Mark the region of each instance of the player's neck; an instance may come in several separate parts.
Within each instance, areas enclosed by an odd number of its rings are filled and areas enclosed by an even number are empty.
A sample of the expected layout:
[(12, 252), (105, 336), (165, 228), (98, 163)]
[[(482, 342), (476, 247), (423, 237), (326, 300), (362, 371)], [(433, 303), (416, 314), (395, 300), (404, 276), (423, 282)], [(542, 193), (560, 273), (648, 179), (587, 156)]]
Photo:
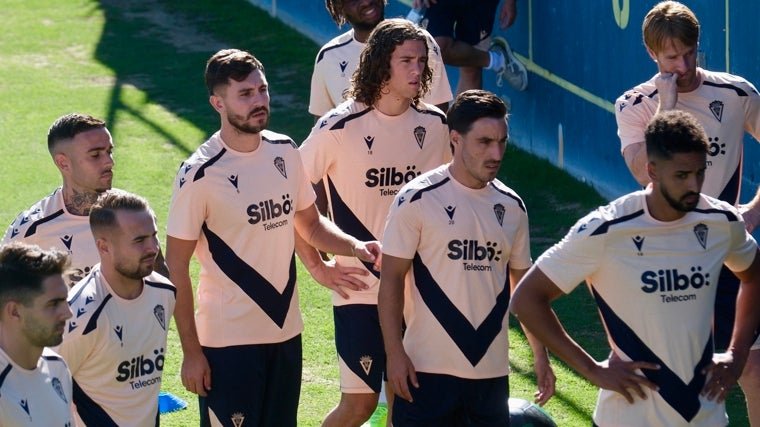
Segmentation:
[(110, 266), (105, 266), (101, 263), (101, 271), (112, 291), (119, 297), (126, 300), (131, 300), (139, 297), (142, 293), (144, 285), (143, 279), (135, 279), (124, 276)]
[(242, 152), (253, 152), (258, 148), (261, 142), (261, 133), (244, 133), (230, 126), (222, 126), (220, 134), (225, 145), (235, 151)]
[(388, 116), (397, 116), (402, 114), (410, 108), (412, 99), (402, 98), (392, 94), (381, 94), (380, 98), (377, 101), (374, 106), (375, 109)]
[(353, 38), (358, 42), (363, 44), (367, 44), (366, 43), (372, 30), (365, 30), (357, 29), (355, 26), (353, 29)]
[(87, 216), (92, 206), (97, 200), (100, 194), (95, 192), (91, 192), (77, 189), (64, 183), (62, 190), (62, 193), (64, 204), (69, 214), (80, 216)]
[(0, 348), (18, 365), (25, 369), (31, 370), (36, 368), (44, 348), (31, 345), (23, 336), (10, 333), (4, 328), (0, 328)]
[(678, 220), (682, 218), (686, 215), (686, 212), (673, 208), (663, 196), (658, 194), (655, 189), (650, 187), (647, 191), (646, 196), (646, 200), (647, 206), (650, 216), (656, 220), (663, 222), (669, 222)]

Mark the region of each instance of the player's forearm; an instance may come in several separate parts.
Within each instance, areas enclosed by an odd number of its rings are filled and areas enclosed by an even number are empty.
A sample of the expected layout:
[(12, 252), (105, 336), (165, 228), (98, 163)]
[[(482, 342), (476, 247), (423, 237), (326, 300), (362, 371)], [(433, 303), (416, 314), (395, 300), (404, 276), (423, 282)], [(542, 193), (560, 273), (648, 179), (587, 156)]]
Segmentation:
[(174, 271), (172, 281), (177, 290), (177, 295), (174, 313), (174, 317), (183, 352), (187, 353), (201, 351), (201, 346), (198, 337), (194, 315), (194, 300), (191, 279), (190, 281), (189, 272), (183, 272), (176, 270), (171, 270)]
[(404, 284), (402, 276), (400, 283), (398, 278), (386, 278), (381, 274), (381, 282), (378, 297), (378, 312), (382, 333), (385, 348), (388, 353), (399, 350), (403, 350), (402, 337), (402, 325), (404, 301), (403, 296), (403, 290)]
[(735, 321), (730, 344), (729, 349), (734, 354), (734, 358), (743, 365), (748, 356), (749, 350), (753, 343), (754, 332), (760, 324), (760, 312), (757, 308), (760, 304), (760, 280), (756, 279), (750, 282), (746, 282), (742, 281), (737, 299)]

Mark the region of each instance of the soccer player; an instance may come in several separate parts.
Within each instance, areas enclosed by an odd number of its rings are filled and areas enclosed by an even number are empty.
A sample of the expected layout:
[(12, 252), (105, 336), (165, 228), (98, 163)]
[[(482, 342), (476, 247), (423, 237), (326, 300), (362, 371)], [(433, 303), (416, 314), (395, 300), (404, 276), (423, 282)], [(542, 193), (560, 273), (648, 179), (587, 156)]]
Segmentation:
[[(235, 49), (225, 49), (216, 53), (208, 60), (205, 74), (210, 104), (220, 114), (221, 128), (182, 164), (176, 178), (167, 225), (167, 262), (178, 291), (178, 301), (175, 319), (183, 349), (182, 382), (188, 390), (200, 396), (201, 425), (247, 425), (287, 427), (296, 425), (301, 379), (302, 355), (301, 334), (303, 327), (296, 286), (295, 250), (310, 272), (327, 268), (313, 247), (343, 255), (354, 255), (367, 262), (379, 262), (379, 244), (362, 242), (340, 231), (335, 225), (319, 214), (314, 204), (314, 193), (306, 175), (295, 143), (287, 136), (269, 131), (269, 87), (262, 64), (250, 53)], [(189, 264), (194, 252), (200, 264), (197, 317), (193, 317), (193, 300)]]
[[(689, 113), (675, 110), (657, 114), (645, 130), (648, 175), (653, 183), (645, 189), (625, 195), (579, 220), (562, 240), (544, 253), (518, 285), (512, 297), (511, 310), (523, 324), (557, 356), (601, 389), (594, 414), (594, 423), (599, 426), (724, 426), (728, 424), (724, 400), (742, 372), (760, 319), (760, 259), (756, 242), (745, 229), (741, 215), (732, 205), (700, 193), (705, 176), (709, 146), (708, 138), (697, 120)], [(595, 298), (614, 357), (598, 363), (567, 335), (549, 304), (564, 293), (570, 293), (584, 278)], [(716, 282), (723, 263), (741, 279), (735, 326), (727, 352), (714, 354), (711, 328), (716, 294)]]
[[(480, 0), (476, 1), (454, 0), (413, 0), (413, 8), (420, 9), (423, 5), (427, 8), (424, 18), (427, 23), (427, 28), (440, 46), (443, 60), (446, 65), (459, 67), (460, 74), (456, 90), (457, 94), (469, 89), (482, 89), (482, 69), (493, 70), (497, 76), (497, 85), (501, 86), (504, 77), (517, 90), (522, 91), (526, 89), (528, 84), (528, 77), (526, 68), (513, 54), (506, 40), (501, 37), (490, 37), (494, 23), (495, 15), (499, 0)], [(516, 0), (504, 0), (499, 11), (500, 28), (503, 30), (511, 26), (517, 15)]]
[(90, 208), (89, 221), (101, 260), (87, 276), (69, 291), (69, 304), (77, 315), (69, 321), (63, 340), (58, 350), (71, 369), (74, 385), (75, 416), (78, 426), (99, 426), (142, 427), (159, 424), (158, 398), (167, 346), (167, 333), (174, 308), (176, 291), (168, 279), (153, 271), (159, 248), (155, 215), (144, 198), (116, 189), (104, 192)]
[[(487, 91), (469, 90), (456, 97), (447, 114), (454, 159), (450, 163), (423, 174), (404, 186), (396, 197), (389, 213), (383, 239), (384, 251), (378, 305), (388, 363), (388, 379), (397, 395), (392, 418), (394, 427), (417, 426), (509, 425), (508, 404), (508, 307), (511, 289), (531, 265), (528, 220), (525, 206), (519, 196), (496, 178), (505, 150), (508, 136), (507, 107), (499, 97)], [(545, 348), (525, 330), (534, 354), (534, 363), (539, 385), (535, 400), (542, 405), (553, 395), (555, 378)], [(407, 326), (402, 341), (402, 314)]]
[[(60, 117), (49, 128), (47, 139), (48, 149), (61, 175), (63, 183), (50, 194), (19, 214), (8, 228), (1, 243), (21, 241), (45, 248), (54, 248), (70, 253), (71, 267), (66, 276), (67, 285), (71, 286), (86, 276), (99, 259), (88, 221), (89, 210), (100, 194), (112, 187), (114, 161), (112, 153), (114, 144), (104, 121), (85, 114), (71, 113)], [(169, 275), (160, 252), (156, 262), (156, 270)]]
[[(702, 125), (708, 136), (708, 163), (702, 193), (735, 205), (739, 202), (742, 174), (743, 140), (745, 130), (756, 139), (760, 139), (760, 96), (754, 86), (744, 78), (726, 73), (709, 71), (698, 66), (697, 62), (700, 27), (696, 16), (689, 8), (679, 2), (667, 1), (655, 5), (645, 17), (642, 26), (644, 44), (658, 71), (652, 78), (628, 91), (617, 99), (615, 108), (622, 153), (633, 177), (644, 187), (650, 182), (646, 167), (647, 155), (644, 139), (644, 131), (649, 121), (657, 112), (678, 109), (693, 114)], [(716, 348), (723, 349), (727, 347), (734, 321), (735, 304), (739, 281), (724, 267), (719, 281), (715, 315)], [(760, 401), (760, 340), (752, 351), (740, 383), (748, 403)], [(760, 192), (749, 204), (738, 206), (750, 233), (760, 224)], [(748, 405), (748, 412), (753, 425), (760, 426), (760, 405)]]
[(5, 427), (42, 427), (72, 425), (73, 419), (71, 410), (72, 394), (72, 379), (66, 364), (62, 358), (47, 347), (60, 344), (66, 321), (72, 314), (66, 301), (67, 287), (62, 276), (69, 263), (66, 252), (53, 250), (43, 251), (37, 246), (16, 242), (0, 247), (0, 424)]
[[(352, 80), (351, 97), (320, 120), (300, 148), (305, 170), (316, 188), (324, 177), (327, 186), (331, 217), (337, 225), (350, 234), (365, 240), (375, 240), (381, 237), (389, 207), (401, 186), (418, 175), (448, 161), (451, 157), (445, 116), (438, 108), (419, 101), (431, 85), (431, 71), (427, 61), (427, 37), (421, 29), (405, 19), (385, 19), (377, 25), (370, 36)], [(323, 426), (359, 426), (369, 418), (377, 405), (385, 363), (381, 332), (377, 314), (377, 295), (380, 274), (354, 258), (337, 256), (337, 264), (366, 269), (369, 274), (360, 277), (365, 285), (357, 289), (350, 287), (336, 287), (333, 294), (335, 332), (341, 379), (341, 401), (325, 418)]]
[[(339, 27), (348, 22), (352, 29), (327, 42), (319, 51), (316, 58), (311, 83), (309, 112), (319, 118), (345, 100), (349, 89), (351, 77), (359, 63), (361, 53), (371, 32), (384, 18), (385, 0), (325, 0), (326, 8), (335, 22)], [(453, 97), (444, 65), (441, 58), (440, 49), (432, 37), (424, 30), (428, 47), (427, 57), (433, 74), (430, 92), (423, 98), (425, 102), (436, 105), (444, 110)]]

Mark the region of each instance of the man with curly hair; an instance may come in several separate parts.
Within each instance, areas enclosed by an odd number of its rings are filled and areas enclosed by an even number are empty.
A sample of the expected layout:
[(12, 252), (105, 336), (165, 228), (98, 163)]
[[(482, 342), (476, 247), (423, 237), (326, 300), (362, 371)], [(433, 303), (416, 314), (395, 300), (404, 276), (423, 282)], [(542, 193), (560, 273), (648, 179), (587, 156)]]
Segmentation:
[[(403, 185), (420, 174), (447, 162), (451, 157), (445, 116), (438, 108), (420, 101), (430, 88), (432, 72), (428, 64), (427, 35), (417, 27), (405, 19), (385, 19), (371, 33), (352, 79), (351, 97), (320, 119), (300, 149), (306, 172), (314, 185), (323, 179), (326, 184), (332, 218), (340, 228), (360, 239), (381, 237), (387, 214), (394, 197)], [(336, 345), (339, 358), (342, 397), (339, 404), (326, 417), (323, 426), (359, 426), (370, 417), (378, 401), (385, 364), (385, 357), (377, 310), (379, 274), (368, 265), (348, 257), (336, 256), (338, 265), (365, 268), (369, 274), (362, 276), (363, 286), (346, 285), (334, 287), (333, 298)]]

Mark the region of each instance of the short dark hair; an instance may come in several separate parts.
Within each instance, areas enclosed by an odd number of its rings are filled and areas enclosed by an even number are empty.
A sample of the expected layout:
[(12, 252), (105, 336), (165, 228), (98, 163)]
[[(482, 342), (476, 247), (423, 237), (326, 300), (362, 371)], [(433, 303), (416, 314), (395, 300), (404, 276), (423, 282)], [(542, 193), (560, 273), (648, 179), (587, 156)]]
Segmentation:
[(51, 276), (64, 274), (69, 265), (69, 258), (67, 253), (53, 249), (46, 251), (37, 246), (21, 242), (14, 242), (0, 247), (0, 308), (4, 307), (9, 301), (16, 301), (28, 307), (37, 296), (43, 293), (43, 281)]
[(229, 78), (239, 82), (247, 78), (250, 73), (256, 70), (260, 70), (264, 74), (264, 67), (262, 63), (249, 52), (237, 49), (224, 49), (215, 53), (207, 62), (205, 70), (205, 82), (210, 96), (213, 95), (218, 87), (229, 85)]
[(656, 53), (663, 51), (665, 47), (665, 41), (669, 39), (679, 40), (684, 46), (695, 46), (699, 43), (700, 25), (695, 14), (685, 5), (676, 1), (662, 1), (653, 7), (647, 14), (644, 19), (642, 26), (642, 33), (644, 44), (650, 49)]
[(47, 140), (49, 153), (53, 154), (55, 146), (60, 142), (72, 139), (80, 133), (94, 129), (102, 128), (106, 128), (106, 123), (102, 120), (86, 114), (75, 113), (71, 113), (60, 117), (53, 122), (48, 131)]
[(116, 216), (117, 211), (123, 210), (136, 212), (147, 211), (154, 215), (146, 199), (138, 195), (123, 190), (115, 189), (111, 189), (101, 194), (91, 208), (89, 214), (89, 222), (93, 235), (99, 234), (102, 230), (117, 227), (118, 223)]
[[(384, 83), (390, 79), (390, 64), (392, 55), (396, 48), (408, 40), (418, 40), (424, 43), (426, 56), (428, 52), (428, 41), (424, 32), (414, 24), (406, 19), (394, 18), (384, 20), (376, 26), (370, 35), (360, 57), (360, 63), (352, 76), (351, 83), (350, 96), (367, 105), (372, 106), (380, 99), (381, 91)], [(432, 71), (427, 61), (420, 77), (420, 91), (413, 101), (414, 104), (429, 91), (432, 78)]]
[(645, 138), (648, 160), (670, 160), (675, 153), (707, 153), (709, 148), (706, 134), (701, 124), (692, 114), (679, 110), (669, 110), (655, 115), (648, 124), (645, 131)]
[(506, 105), (503, 100), (493, 93), (485, 90), (473, 89), (461, 93), (455, 99), (449, 108), (447, 114), (447, 123), (450, 131), (455, 130), (461, 134), (465, 134), (469, 132), (474, 122), (481, 118), (487, 118), (506, 119), (508, 115), (508, 110)]

